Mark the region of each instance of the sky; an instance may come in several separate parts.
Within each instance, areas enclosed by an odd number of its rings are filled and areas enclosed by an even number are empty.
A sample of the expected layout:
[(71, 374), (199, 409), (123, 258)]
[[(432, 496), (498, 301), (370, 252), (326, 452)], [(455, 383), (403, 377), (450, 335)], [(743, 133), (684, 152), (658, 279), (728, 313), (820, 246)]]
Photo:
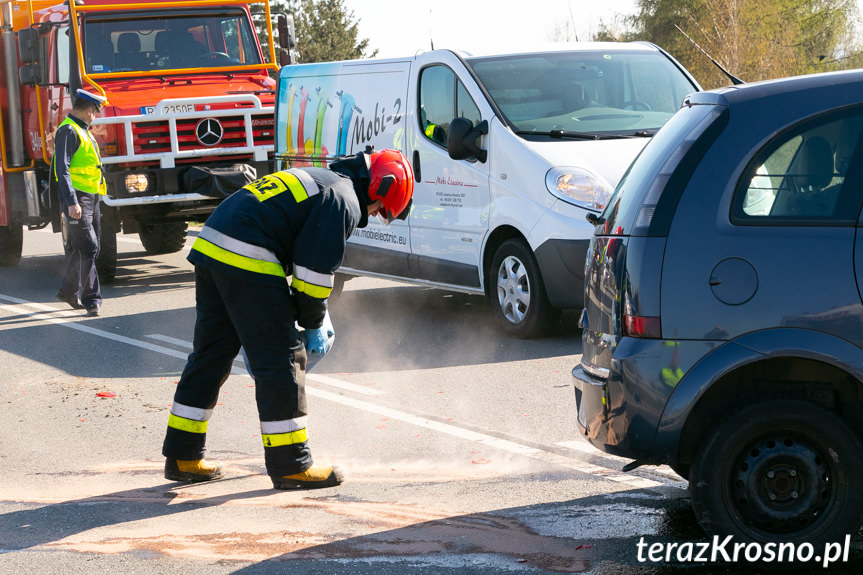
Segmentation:
[(552, 42), (556, 30), (563, 32), (568, 22), (570, 31), (574, 28), (578, 40), (587, 40), (598, 28), (600, 21), (611, 24), (616, 14), (628, 15), (635, 12), (636, 0), (432, 0), (428, 1), (406, 0), (344, 0), (346, 10), (352, 10), (358, 23), (358, 39), (369, 38), (370, 51), (378, 49), (377, 58), (410, 56), (421, 50), (428, 51), (432, 40), (435, 48), (450, 48), (470, 50), (477, 45), (500, 44), (512, 40), (515, 44)]

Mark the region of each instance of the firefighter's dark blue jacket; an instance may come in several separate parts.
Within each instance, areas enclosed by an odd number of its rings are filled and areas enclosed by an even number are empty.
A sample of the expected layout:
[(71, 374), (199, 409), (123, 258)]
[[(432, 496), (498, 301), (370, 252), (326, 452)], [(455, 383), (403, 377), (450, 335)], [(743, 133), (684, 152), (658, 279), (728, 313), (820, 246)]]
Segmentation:
[(274, 173), (254, 181), (225, 199), (210, 216), (192, 247), (188, 260), (197, 265), (213, 268), (253, 284), (285, 285), (286, 276), (291, 276), (291, 286), (294, 296), (296, 319), (302, 328), (320, 328), (326, 309), (326, 300), (332, 290), (334, 273), (343, 260), (347, 240), (356, 227), (364, 227), (367, 222), (368, 187), (369, 175), (366, 155), (359, 154), (353, 158), (333, 163), (329, 168), (297, 168)]

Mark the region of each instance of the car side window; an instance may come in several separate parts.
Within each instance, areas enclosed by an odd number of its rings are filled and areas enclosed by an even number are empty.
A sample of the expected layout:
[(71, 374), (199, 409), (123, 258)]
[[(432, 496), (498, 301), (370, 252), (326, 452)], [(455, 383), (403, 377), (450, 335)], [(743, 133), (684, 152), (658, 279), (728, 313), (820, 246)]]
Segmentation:
[(462, 82), (458, 80), (453, 71), (441, 64), (423, 69), (420, 79), (419, 113), (420, 129), (426, 138), (445, 148), (449, 130), (450, 122), (457, 117), (464, 117), (472, 121), (476, 125), (481, 119), (479, 109), (467, 91)]
[(863, 115), (858, 113), (807, 125), (805, 129), (782, 134), (761, 152), (746, 171), (734, 199), (732, 218), (735, 223), (747, 225), (786, 225), (793, 222), (805, 224), (854, 224), (859, 210), (862, 190), (857, 186), (846, 186), (846, 178), (851, 161), (863, 133)]

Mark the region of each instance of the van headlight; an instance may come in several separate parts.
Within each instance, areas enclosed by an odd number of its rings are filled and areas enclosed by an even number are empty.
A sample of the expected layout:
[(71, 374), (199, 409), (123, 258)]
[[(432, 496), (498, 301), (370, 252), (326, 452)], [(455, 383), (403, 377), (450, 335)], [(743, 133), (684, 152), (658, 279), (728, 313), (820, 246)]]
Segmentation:
[(550, 170), (546, 176), (546, 186), (553, 195), (569, 203), (585, 208), (598, 211), (602, 211), (610, 198), (614, 188), (601, 177), (586, 170), (573, 167), (557, 167)]

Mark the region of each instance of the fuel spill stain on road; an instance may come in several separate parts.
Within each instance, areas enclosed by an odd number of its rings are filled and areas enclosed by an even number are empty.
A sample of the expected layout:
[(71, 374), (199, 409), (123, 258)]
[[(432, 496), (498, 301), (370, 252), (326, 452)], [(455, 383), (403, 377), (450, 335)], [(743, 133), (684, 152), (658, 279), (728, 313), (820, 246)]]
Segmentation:
[(423, 513), (414, 508), (400, 508), (372, 503), (355, 502), (351, 503), (337, 502), (331, 508), (321, 507), (320, 511), (354, 515), (355, 523), (365, 524), (367, 532), (385, 523), (390, 527), (383, 531), (353, 534), (340, 539), (337, 535), (304, 531), (202, 533), (198, 534), (139, 534), (135, 537), (108, 537), (95, 541), (84, 537), (70, 538), (48, 545), (55, 549), (91, 553), (153, 552), (188, 558), (235, 561), (347, 560), (391, 558), (426, 557), (437, 555), (492, 555), (501, 556), (548, 571), (574, 573), (586, 570), (588, 565), (579, 546), (571, 540), (537, 535), (516, 520), (485, 514), (468, 515), (421, 521)]
[[(186, 485), (153, 481), (161, 471), (161, 462), (115, 464), (77, 474), (66, 474), (54, 484), (56, 489), (31, 489), (29, 497), (11, 499), (9, 489), (0, 489), (0, 499), (40, 505), (23, 514), (20, 521), (29, 527), (14, 536), (10, 548), (44, 549), (103, 554), (161, 554), (181, 558), (246, 562), (308, 560), (396, 560), (420, 557), (451, 561), (484, 555), (553, 572), (574, 573), (588, 569), (585, 553), (572, 538), (541, 535), (518, 518), (488, 510), (456, 509), (457, 503), (441, 498), (436, 505), (387, 501), (371, 501), (359, 496), (372, 483), (380, 483), (379, 473), (348, 476), (360, 490), (273, 491), (267, 477), (259, 474), (260, 459), (236, 459), (228, 461), (229, 478), (210, 483)], [(482, 475), (460, 472), (445, 476), (423, 473), (421, 462), (388, 463), (387, 469), (394, 469), (400, 483), (419, 485), (474, 479), (493, 479), (493, 467), (484, 465)], [(56, 530), (57, 523), (68, 525), (66, 529)]]

